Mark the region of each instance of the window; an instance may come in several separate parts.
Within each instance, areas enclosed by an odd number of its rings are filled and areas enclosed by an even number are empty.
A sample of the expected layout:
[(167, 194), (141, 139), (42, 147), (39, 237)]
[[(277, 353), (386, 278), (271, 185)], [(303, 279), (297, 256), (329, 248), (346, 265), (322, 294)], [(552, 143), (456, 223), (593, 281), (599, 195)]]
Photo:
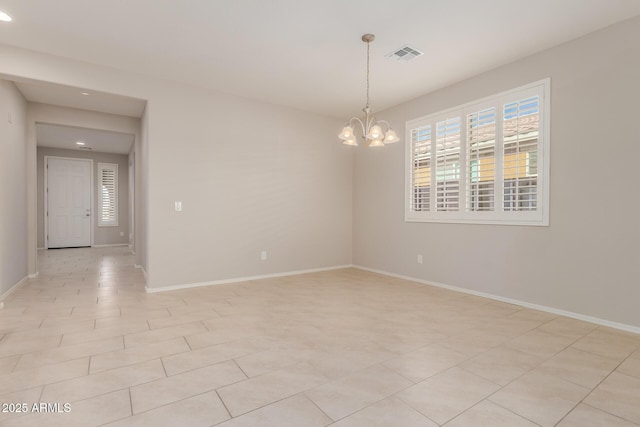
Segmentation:
[(98, 163), (98, 182), (99, 187), (98, 204), (99, 226), (118, 226), (118, 164)]
[(407, 202), (405, 206), (405, 220), (412, 221), (537, 225), (548, 225), (549, 149), (549, 78), (511, 91), (407, 122)]

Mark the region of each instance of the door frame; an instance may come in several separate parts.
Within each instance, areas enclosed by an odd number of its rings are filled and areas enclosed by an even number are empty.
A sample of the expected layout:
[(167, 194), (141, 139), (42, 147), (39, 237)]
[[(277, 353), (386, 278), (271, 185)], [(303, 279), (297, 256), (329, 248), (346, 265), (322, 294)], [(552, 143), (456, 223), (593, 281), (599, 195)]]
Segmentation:
[(90, 168), (90, 201), (91, 207), (90, 230), (90, 246), (94, 247), (94, 236), (95, 218), (96, 214), (94, 211), (95, 206), (94, 201), (94, 186), (93, 159), (85, 158), (79, 158), (45, 155), (43, 168), (44, 184), (43, 190), (44, 196), (43, 214), (44, 216), (44, 249), (49, 249), (48, 242), (48, 190), (48, 159), (74, 160), (77, 161), (89, 162)]

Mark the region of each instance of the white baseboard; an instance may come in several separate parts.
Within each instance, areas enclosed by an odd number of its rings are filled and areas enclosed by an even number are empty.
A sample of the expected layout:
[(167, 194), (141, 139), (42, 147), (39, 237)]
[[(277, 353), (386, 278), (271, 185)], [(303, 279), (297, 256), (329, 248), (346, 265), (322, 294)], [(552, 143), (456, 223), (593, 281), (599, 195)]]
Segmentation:
[(29, 276), (25, 276), (15, 284), (8, 290), (0, 296), (0, 301), (2, 301), (11, 294), (15, 291), (29, 279)]
[(358, 265), (353, 265), (354, 268), (388, 276), (412, 281), (424, 284), (446, 289), (482, 297), (528, 308), (568, 317), (603, 326), (637, 334), (640, 334), (640, 327), (598, 318), (582, 314), (559, 309), (504, 297), (491, 294), (431, 281), (370, 268)]
[(349, 268), (353, 265), (342, 265), (340, 266), (336, 266), (319, 268), (293, 271), (279, 273), (242, 277), (221, 280), (177, 285), (154, 288), (145, 287), (146, 293), (153, 293), (192, 288), (198, 287), (218, 285), (235, 283), (256, 280), (289, 276), (303, 274)]
[(35, 279), (39, 276), (39, 272), (34, 272), (36, 273), (30, 274), (29, 273), (28, 278), (31, 279)]
[(120, 243), (118, 244), (108, 244), (96, 245), (92, 245), (92, 248), (96, 248), (113, 247), (119, 247), (128, 246), (128, 244), (126, 243)]

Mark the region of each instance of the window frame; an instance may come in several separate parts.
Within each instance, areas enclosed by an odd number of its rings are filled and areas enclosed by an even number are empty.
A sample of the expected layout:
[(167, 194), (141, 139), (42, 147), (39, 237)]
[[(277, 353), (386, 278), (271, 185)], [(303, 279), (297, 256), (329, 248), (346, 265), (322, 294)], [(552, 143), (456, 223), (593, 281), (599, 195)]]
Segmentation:
[[(407, 121), (405, 125), (405, 222), (421, 222), (545, 226), (549, 226), (550, 116), (550, 77), (523, 86)], [(503, 134), (504, 106), (509, 103), (520, 101), (533, 96), (539, 96), (539, 122), (537, 152), (537, 209), (533, 211), (504, 211), (504, 188), (503, 169), (504, 141)], [(496, 118), (494, 157), (494, 211), (469, 211), (467, 192), (470, 188), (467, 177), (469, 166), (467, 159), (468, 142), (467, 115), (494, 107)], [(434, 184), (438, 185), (435, 176), (435, 166), (437, 162), (435, 155), (436, 127), (438, 122), (460, 116), (462, 125), (460, 151), (460, 211), (437, 211)], [(414, 188), (412, 184), (413, 167), (412, 160), (412, 130), (431, 125), (431, 150), (430, 165), (431, 185), (430, 210), (417, 212), (412, 210)]]
[[(119, 178), (118, 163), (102, 163), (98, 162), (98, 198), (97, 196), (98, 203), (98, 227), (119, 227)], [(104, 221), (103, 216), (103, 172), (105, 169), (114, 171), (114, 196), (115, 204), (114, 209), (115, 217), (113, 221)]]

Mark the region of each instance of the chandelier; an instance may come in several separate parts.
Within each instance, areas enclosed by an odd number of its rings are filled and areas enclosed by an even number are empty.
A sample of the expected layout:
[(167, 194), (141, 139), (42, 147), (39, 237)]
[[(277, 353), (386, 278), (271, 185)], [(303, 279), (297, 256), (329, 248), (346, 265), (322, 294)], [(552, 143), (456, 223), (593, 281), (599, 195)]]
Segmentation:
[[(339, 134), (339, 138), (344, 141), (343, 144), (353, 146), (358, 145), (354, 131), (354, 124), (359, 124), (362, 131), (362, 137), (365, 142), (370, 141), (369, 147), (384, 147), (384, 145), (397, 142), (399, 139), (394, 130), (390, 127), (389, 123), (383, 120), (377, 120), (372, 114), (373, 112), (369, 106), (370, 52), (370, 44), (376, 37), (372, 34), (364, 34), (361, 40), (367, 44), (366, 83), (366, 104), (362, 111), (366, 114), (362, 121), (359, 117), (352, 117)], [(384, 125), (386, 128), (386, 133), (381, 130)]]

